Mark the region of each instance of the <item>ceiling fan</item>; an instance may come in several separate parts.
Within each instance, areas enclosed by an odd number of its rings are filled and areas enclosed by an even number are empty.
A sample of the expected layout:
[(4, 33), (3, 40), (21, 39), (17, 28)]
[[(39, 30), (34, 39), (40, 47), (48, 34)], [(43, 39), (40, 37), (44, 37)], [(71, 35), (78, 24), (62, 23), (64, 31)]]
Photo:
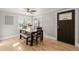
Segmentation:
[(24, 8), (25, 12), (33, 14), (35, 12), (37, 11), (35, 10), (33, 10), (29, 8)]

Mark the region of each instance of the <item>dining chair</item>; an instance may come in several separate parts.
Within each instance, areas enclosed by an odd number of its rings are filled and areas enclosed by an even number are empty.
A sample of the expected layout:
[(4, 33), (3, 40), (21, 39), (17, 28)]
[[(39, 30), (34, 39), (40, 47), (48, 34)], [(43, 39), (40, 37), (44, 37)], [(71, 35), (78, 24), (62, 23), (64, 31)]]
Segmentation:
[(30, 37), (27, 38), (26, 41), (27, 46), (29, 42), (31, 47), (35, 42), (36, 44), (37, 37), (36, 39), (37, 32), (32, 32), (30, 36)]
[(43, 40), (43, 32), (42, 27), (37, 27), (37, 34), (36, 39), (37, 37), (36, 42), (38, 45), (38, 41), (39, 39), (41, 43)]
[(27, 46), (29, 42), (31, 46), (32, 46), (35, 42), (37, 46), (39, 40), (41, 43), (43, 40), (43, 32), (42, 27), (37, 27), (37, 31), (31, 33), (30, 37), (27, 38), (26, 41)]

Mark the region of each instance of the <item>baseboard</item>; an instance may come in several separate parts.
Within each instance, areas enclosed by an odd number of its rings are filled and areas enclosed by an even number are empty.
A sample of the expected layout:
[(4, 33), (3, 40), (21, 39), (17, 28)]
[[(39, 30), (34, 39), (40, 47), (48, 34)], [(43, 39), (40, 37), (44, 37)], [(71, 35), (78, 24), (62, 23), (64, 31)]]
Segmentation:
[(79, 47), (79, 44), (76, 43), (75, 46), (78, 47)]
[(58, 40), (56, 39), (58, 38), (54, 37), (48, 35), (44, 35), (44, 37), (54, 40)]
[(15, 34), (17, 35), (13, 35), (5, 37), (0, 38), (0, 40), (3, 40), (8, 39), (14, 37), (19, 36), (19, 34)]

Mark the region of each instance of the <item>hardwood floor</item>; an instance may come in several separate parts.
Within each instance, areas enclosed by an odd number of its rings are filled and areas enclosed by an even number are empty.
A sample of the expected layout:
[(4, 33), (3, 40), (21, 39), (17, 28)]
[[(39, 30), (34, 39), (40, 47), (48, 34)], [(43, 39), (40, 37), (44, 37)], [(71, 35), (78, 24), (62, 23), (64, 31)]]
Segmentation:
[(0, 42), (0, 51), (78, 51), (79, 49), (79, 48), (68, 44), (62, 42), (49, 39), (45, 38), (44, 39), (43, 43), (38, 42), (40, 43), (37, 45), (34, 44), (34, 46), (26, 45), (25, 39), (19, 39), (19, 37), (13, 37), (15, 38), (11, 38)]

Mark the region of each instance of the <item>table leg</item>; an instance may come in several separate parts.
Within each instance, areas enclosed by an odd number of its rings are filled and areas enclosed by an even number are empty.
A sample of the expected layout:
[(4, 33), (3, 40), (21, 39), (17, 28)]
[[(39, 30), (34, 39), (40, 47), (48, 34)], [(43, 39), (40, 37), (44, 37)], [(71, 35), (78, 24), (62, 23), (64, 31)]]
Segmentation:
[(26, 38), (26, 43), (28, 46), (28, 38)]
[(40, 41), (43, 41), (43, 30), (41, 33)]
[(31, 39), (30, 46), (33, 46), (33, 35), (31, 33)]
[(20, 38), (21, 40), (21, 36), (20, 34)]

